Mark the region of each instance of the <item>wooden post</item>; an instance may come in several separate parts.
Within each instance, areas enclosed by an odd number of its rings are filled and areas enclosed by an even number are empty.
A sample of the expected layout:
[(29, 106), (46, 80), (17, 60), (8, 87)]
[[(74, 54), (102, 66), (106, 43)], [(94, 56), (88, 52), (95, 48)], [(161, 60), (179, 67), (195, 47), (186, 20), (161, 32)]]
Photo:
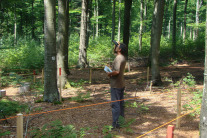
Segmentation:
[(147, 86), (149, 86), (149, 65), (147, 68)]
[(61, 98), (62, 93), (61, 88), (62, 87), (61, 84), (61, 68), (59, 68), (59, 82), (60, 94), (59, 92), (60, 103), (62, 100), (62, 96)]
[(42, 84), (44, 84), (44, 69), (42, 69)]
[(33, 80), (34, 84), (36, 81), (36, 75), (35, 77), (36, 73), (34, 69), (33, 71), (34, 79)]
[(130, 72), (130, 62), (128, 60), (128, 72)]
[(150, 94), (152, 91), (152, 81), (150, 81)]
[(89, 76), (90, 74), (89, 78), (89, 82), (91, 85), (92, 79), (92, 68), (90, 68), (90, 71)]
[[(180, 84), (177, 92), (177, 116), (178, 118), (181, 114), (181, 93)], [(179, 117), (176, 122), (176, 128), (180, 128), (180, 123), (181, 119)]]
[(167, 134), (166, 138), (173, 138), (174, 136), (173, 132), (174, 130), (174, 126), (172, 125), (168, 125), (167, 130)]
[(0, 69), (0, 89), (2, 86), (1, 77), (2, 71), (1, 67)]
[(23, 115), (24, 114), (20, 113), (16, 115), (18, 116), (17, 119), (17, 138), (23, 138)]

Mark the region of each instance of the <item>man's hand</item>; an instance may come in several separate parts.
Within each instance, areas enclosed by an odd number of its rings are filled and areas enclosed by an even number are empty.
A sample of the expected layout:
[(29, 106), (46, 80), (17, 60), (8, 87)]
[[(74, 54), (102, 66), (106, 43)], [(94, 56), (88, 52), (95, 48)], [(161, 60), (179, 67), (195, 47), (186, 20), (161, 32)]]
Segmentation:
[(107, 75), (108, 76), (110, 77), (115, 76), (119, 74), (119, 71), (111, 71), (113, 72), (108, 72)]

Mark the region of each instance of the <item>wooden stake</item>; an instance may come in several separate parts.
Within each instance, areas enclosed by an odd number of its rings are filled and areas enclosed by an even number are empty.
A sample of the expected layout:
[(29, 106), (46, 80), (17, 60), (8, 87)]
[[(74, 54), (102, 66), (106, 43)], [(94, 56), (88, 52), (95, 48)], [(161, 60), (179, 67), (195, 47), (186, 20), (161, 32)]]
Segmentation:
[(34, 77), (33, 81), (35, 84), (36, 81), (35, 70), (33, 72)]
[(16, 115), (18, 116), (17, 119), (17, 138), (23, 138), (23, 114), (20, 113)]
[(152, 91), (152, 81), (150, 81), (150, 94)]
[(90, 72), (89, 76), (90, 74), (89, 82), (91, 85), (92, 79), (92, 69), (90, 67)]
[(147, 86), (149, 86), (149, 65), (147, 68)]
[(130, 62), (128, 60), (128, 72), (130, 72)]
[(59, 92), (60, 96), (59, 94), (60, 99), (60, 103), (62, 100), (62, 96), (61, 98), (62, 93), (61, 86), (61, 68), (59, 68), (59, 82), (60, 94)]
[(44, 84), (44, 69), (42, 69), (42, 84)]
[(0, 67), (0, 89), (2, 85), (1, 78), (2, 69)]
[[(181, 114), (181, 92), (180, 85), (177, 92), (177, 116), (178, 118)], [(181, 121), (179, 117), (176, 122), (176, 128), (180, 128), (180, 121)]]

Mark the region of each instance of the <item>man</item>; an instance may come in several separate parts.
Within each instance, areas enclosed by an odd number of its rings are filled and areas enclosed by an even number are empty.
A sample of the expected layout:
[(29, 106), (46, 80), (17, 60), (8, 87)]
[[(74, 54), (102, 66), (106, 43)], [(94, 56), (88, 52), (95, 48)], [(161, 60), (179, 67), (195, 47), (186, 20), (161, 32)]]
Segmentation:
[(112, 116), (113, 122), (112, 124), (113, 128), (119, 128), (120, 126), (119, 122), (118, 121), (120, 116), (124, 117), (124, 101), (118, 101), (116, 100), (120, 100), (124, 99), (125, 82), (124, 79), (124, 73), (126, 62), (126, 58), (125, 56), (127, 48), (125, 44), (121, 43), (116, 46), (115, 44), (114, 53), (116, 53), (117, 54), (115, 59), (114, 60), (112, 64), (112, 72), (108, 72), (107, 74), (110, 78), (111, 96), (111, 101), (116, 101), (118, 102), (112, 102)]

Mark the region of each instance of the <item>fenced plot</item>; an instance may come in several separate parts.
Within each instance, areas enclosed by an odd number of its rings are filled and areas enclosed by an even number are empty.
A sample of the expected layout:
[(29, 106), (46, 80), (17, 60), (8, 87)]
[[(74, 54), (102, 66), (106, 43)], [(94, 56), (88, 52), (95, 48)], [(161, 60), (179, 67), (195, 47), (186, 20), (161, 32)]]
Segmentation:
[[(176, 105), (177, 101), (176, 97), (177, 91), (169, 91), (169, 88), (152, 88), (152, 92), (144, 91), (144, 89), (146, 86), (146, 68), (135, 68), (130, 72), (126, 73), (126, 93), (125, 97), (128, 98), (135, 97), (135, 95), (140, 97), (139, 99), (127, 100), (126, 103), (126, 120), (128, 121), (132, 119), (136, 119), (129, 127), (134, 131), (130, 134), (124, 128), (120, 130), (122, 132), (112, 132), (118, 135), (137, 137), (167, 122), (176, 117)], [(24, 116), (24, 134), (27, 125), (27, 131), (28, 137), (31, 133), (30, 129), (37, 127), (41, 128), (43, 125), (52, 121), (59, 120), (65, 125), (72, 124), (78, 130), (78, 128), (85, 128), (86, 136), (84, 137), (90, 137), (90, 134), (93, 134), (97, 136), (104, 136), (103, 130), (104, 126), (111, 125), (111, 109), (110, 104), (104, 104), (102, 105), (92, 106), (84, 108), (60, 111), (61, 112), (53, 112), (45, 114), (40, 114), (32, 116)], [(63, 104), (59, 105), (56, 105), (44, 103), (30, 103), (34, 109), (31, 109), (30, 113), (42, 112), (62, 109), (81, 106), (88, 105), (110, 101), (110, 96), (109, 92), (108, 79), (103, 72), (103, 75), (101, 70), (94, 70), (93, 73), (94, 80), (91, 85), (86, 82), (83, 87), (83, 89), (75, 88), (67, 90), (63, 90)], [(181, 130), (175, 130), (175, 136), (182, 136), (187, 137), (189, 133), (192, 135), (198, 135), (198, 125), (199, 119), (194, 117), (187, 116), (181, 119)], [(81, 103), (74, 101), (70, 101), (71, 97), (77, 96), (79, 92), (85, 94), (90, 91), (90, 97), (83, 100), (83, 102)], [(78, 77), (89, 74), (87, 69), (85, 74), (83, 70), (74, 70), (70, 79), (78, 82), (81, 79)], [(166, 136), (166, 128), (161, 128), (147, 135), (153, 137)], [(31, 94), (27, 95), (18, 95), (16, 99), (26, 102), (30, 101), (29, 98)], [(182, 97), (184, 103), (188, 101), (192, 96), (186, 90)], [(12, 131), (15, 135), (16, 131), (15, 128), (16, 120), (12, 119), (8, 120), (11, 125), (11, 129), (15, 129)], [(4, 126), (9, 125), (4, 122), (6, 121), (1, 121), (1, 125)], [(89, 75), (87, 75), (84, 80), (88, 80)], [(176, 124), (175, 120), (172, 124)], [(86, 131), (86, 128), (91, 129)], [(173, 73), (172, 69), (170, 73)], [(189, 124), (189, 119), (191, 121)], [(181, 113), (185, 113), (184, 111)]]

